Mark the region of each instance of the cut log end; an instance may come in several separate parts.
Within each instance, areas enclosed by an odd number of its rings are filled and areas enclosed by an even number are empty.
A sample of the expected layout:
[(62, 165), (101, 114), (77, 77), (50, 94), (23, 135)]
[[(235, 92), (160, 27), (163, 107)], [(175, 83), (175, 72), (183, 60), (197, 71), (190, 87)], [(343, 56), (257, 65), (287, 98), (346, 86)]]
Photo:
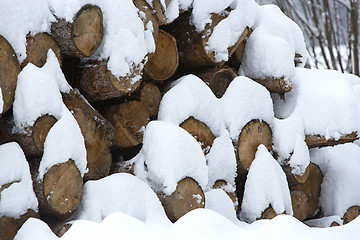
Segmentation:
[(222, 180), (217, 180), (213, 186), (212, 188), (215, 189), (220, 189), (224, 190), (226, 194), (227, 194), (234, 204), (235, 208), (236, 213), (238, 209), (238, 204), (239, 204), (237, 196), (235, 192), (230, 192), (226, 191), (226, 186), (229, 184), (226, 181)]
[(270, 205), (267, 209), (265, 209), (260, 218), (261, 219), (272, 219), (278, 215), (275, 211)]
[(237, 151), (238, 165), (237, 163), (238, 168), (238, 172), (243, 174), (247, 172), (251, 164), (255, 158), (255, 154), (259, 145), (262, 144), (266, 146), (270, 153), (272, 150), (272, 134), (270, 126), (266, 122), (258, 120), (252, 120), (245, 125), (241, 131), (238, 141)]
[(34, 210), (29, 209), (27, 212), (16, 219), (3, 216), (0, 219), (0, 235), (2, 240), (13, 240), (17, 232), (26, 221), (28, 219), (31, 217), (34, 218), (39, 218), (38, 214), (33, 211)]
[(160, 104), (162, 96), (160, 91), (159, 89), (155, 84), (151, 83), (146, 83), (141, 87), (139, 100), (143, 105), (146, 109), (150, 117), (151, 118), (155, 118), (158, 114)]
[(34, 143), (36, 147), (39, 151), (43, 152), (44, 148), (44, 144), (49, 131), (52, 127), (57, 121), (58, 120), (54, 117), (49, 115), (45, 115), (37, 119), (34, 125), (33, 131), (33, 135)]
[(3, 109), (0, 113), (4, 113), (10, 109), (12, 105), (14, 100), (15, 90), (17, 83), (18, 74), (20, 73), (20, 66), (18, 60), (14, 51), (12, 47), (5, 38), (0, 35), (0, 88), (2, 92)]
[(291, 91), (292, 88), (290, 84), (285, 81), (283, 77), (279, 78), (275, 78), (269, 77), (270, 78), (262, 79), (253, 79), (253, 80), (267, 88), (269, 92), (276, 93), (277, 93), (281, 96), (282, 96), (287, 92)]
[(73, 38), (74, 43), (79, 51), (86, 57), (93, 55), (99, 46), (102, 40), (103, 34), (103, 15), (101, 10), (98, 6), (90, 5), (86, 5), (80, 9), (75, 18), (73, 24), (73, 32), (74, 40)]
[(290, 195), (291, 195), (292, 206), (293, 212), (293, 216), (296, 218), (300, 221), (302, 221), (306, 219), (308, 210), (308, 199), (306, 195), (303, 191), (297, 190), (293, 190), (295, 191), (292, 191)]
[(168, 79), (173, 76), (177, 69), (178, 68), (179, 60), (178, 52), (177, 48), (176, 39), (172, 36), (164, 31), (160, 30), (159, 33), (158, 40), (156, 46), (156, 50), (153, 56), (151, 56), (144, 69), (146, 76), (156, 81), (163, 81)]
[(214, 135), (211, 131), (206, 124), (192, 117), (190, 117), (182, 123), (181, 122), (180, 126), (193, 136), (199, 143), (204, 153), (205, 154), (209, 153), (210, 150), (215, 139)]
[(353, 206), (349, 208), (346, 212), (343, 217), (343, 224), (346, 224), (350, 222), (360, 215), (360, 206)]
[(204, 208), (205, 202), (205, 196), (201, 188), (196, 181), (191, 178), (185, 178), (179, 182), (177, 187), (175, 191), (169, 196), (165, 195), (163, 192), (158, 193), (159, 198), (163, 205), (166, 213), (170, 220), (174, 222), (187, 213), (197, 208)]
[(309, 176), (309, 166), (307, 167), (305, 171), (302, 175), (294, 174), (292, 173), (292, 169), (288, 164), (282, 167), (284, 172), (286, 175), (289, 187), (291, 188), (300, 184), (304, 184)]

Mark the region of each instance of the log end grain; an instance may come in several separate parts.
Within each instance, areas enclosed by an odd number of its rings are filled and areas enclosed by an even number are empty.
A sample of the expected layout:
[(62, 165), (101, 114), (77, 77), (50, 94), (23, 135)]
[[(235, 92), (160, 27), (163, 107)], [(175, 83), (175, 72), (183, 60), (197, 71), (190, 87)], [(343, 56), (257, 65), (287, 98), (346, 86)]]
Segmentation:
[(292, 205), (293, 212), (293, 216), (299, 220), (300, 221), (302, 221), (306, 219), (308, 210), (308, 199), (306, 195), (303, 191), (299, 190), (295, 190), (290, 193)]
[(141, 87), (140, 92), (139, 100), (143, 105), (146, 109), (148, 113), (150, 118), (155, 118), (158, 114), (160, 104), (162, 97), (161, 93), (159, 89), (155, 84), (151, 83), (147, 82), (149, 83), (146, 83)]
[(0, 235), (2, 240), (13, 240), (18, 231), (25, 222), (25, 221), (31, 217), (36, 218), (40, 217), (31, 209), (27, 211), (27, 212), (16, 219), (3, 216), (0, 219)]
[(343, 217), (343, 224), (346, 224), (350, 222), (360, 215), (360, 207), (358, 206), (353, 206), (349, 208), (346, 212)]
[(275, 211), (270, 205), (267, 209), (265, 209), (260, 218), (261, 219), (272, 219), (278, 215)]
[(34, 143), (36, 147), (39, 151), (43, 152), (44, 148), (44, 144), (47, 136), (49, 132), (52, 127), (57, 121), (58, 120), (54, 117), (49, 115), (44, 115), (36, 120), (36, 121), (33, 128), (33, 132), (32, 136), (33, 136)]

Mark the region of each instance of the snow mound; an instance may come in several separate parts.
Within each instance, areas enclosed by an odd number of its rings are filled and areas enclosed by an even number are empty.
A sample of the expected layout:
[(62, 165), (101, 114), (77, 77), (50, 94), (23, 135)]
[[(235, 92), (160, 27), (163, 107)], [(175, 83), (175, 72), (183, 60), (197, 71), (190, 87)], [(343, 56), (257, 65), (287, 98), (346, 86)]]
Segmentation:
[(147, 184), (138, 178), (132, 175), (124, 173), (117, 173), (99, 180), (86, 182), (84, 186), (84, 192), (82, 201), (73, 219), (80, 220), (88, 220), (100, 223), (105, 218), (112, 213), (117, 212), (121, 212), (147, 223), (167, 226), (170, 222), (167, 218), (163, 208), (157, 196)]
[(204, 190), (208, 183), (208, 171), (205, 157), (198, 142), (185, 130), (174, 124), (162, 121), (153, 121), (148, 124), (144, 133), (143, 146), (139, 154), (132, 160), (136, 162), (135, 169), (135, 174), (144, 180), (148, 180), (156, 190), (161, 190), (168, 195), (172, 194), (175, 190), (179, 181), (187, 177), (193, 178), (199, 185)]
[(343, 217), (348, 208), (355, 205), (360, 205), (360, 191), (358, 187), (360, 183), (360, 178), (359, 174), (360, 168), (360, 147), (355, 144), (350, 143), (333, 147), (329, 147), (311, 150), (311, 161), (319, 166), (324, 176), (323, 182), (321, 186), (321, 191), (319, 200), (319, 204), (325, 216), (330, 216), (335, 215)]
[(276, 119), (273, 130), (274, 150), (277, 151), (282, 159), (287, 159), (294, 150), (298, 138), (305, 139), (305, 135), (320, 135), (328, 139), (332, 138), (337, 139), (343, 135), (352, 133), (360, 130), (359, 124), (360, 118), (360, 107), (358, 99), (351, 85), (345, 75), (333, 70), (314, 70), (302, 68), (296, 68), (296, 74), (293, 80), (293, 87), (291, 92), (285, 94), (286, 102), (276, 98), (274, 100), (275, 117), (286, 119)]
[(44, 144), (44, 153), (39, 168), (39, 180), (41, 180), (46, 172), (54, 165), (68, 161), (71, 158), (77, 166), (82, 176), (83, 176), (86, 170), (86, 151), (83, 137), (80, 129), (76, 121), (65, 105), (62, 100), (61, 92), (68, 92), (70, 88), (63, 75), (56, 57), (53, 52), (49, 50), (47, 61), (43, 67), (39, 68), (30, 63), (20, 72), (15, 93), (15, 100), (13, 106), (13, 111), (15, 127), (14, 131), (23, 131), (24, 127), (32, 126), (38, 118), (46, 114), (54, 116), (58, 120), (50, 130)]
[(256, 153), (255, 158), (250, 167), (245, 184), (245, 190), (241, 207), (240, 219), (247, 221), (252, 222), (261, 217), (262, 213), (270, 204), (277, 214), (285, 212), (290, 215), (293, 214), (289, 189), (287, 183), (286, 176), (281, 167), (268, 151), (264, 145), (260, 145)]
[(14, 239), (15, 240), (32, 240), (35, 238), (38, 240), (55, 240), (59, 239), (52, 231), (46, 223), (39, 219), (33, 218), (29, 218), (22, 226), (17, 233)]
[[(5, 188), (0, 193), (0, 217), (4, 216), (16, 219), (27, 212), (27, 210), (31, 209), (37, 213), (38, 202), (33, 189), (29, 166), (22, 150), (18, 144), (14, 142), (5, 144), (0, 145), (0, 188)], [(7, 184), (11, 184), (8, 187)]]

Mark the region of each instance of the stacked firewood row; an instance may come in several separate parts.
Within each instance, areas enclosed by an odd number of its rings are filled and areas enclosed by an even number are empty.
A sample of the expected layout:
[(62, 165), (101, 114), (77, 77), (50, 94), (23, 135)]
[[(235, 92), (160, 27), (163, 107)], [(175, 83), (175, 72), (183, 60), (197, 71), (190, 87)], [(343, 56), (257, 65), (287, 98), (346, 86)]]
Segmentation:
[[(214, 15), (212, 23), (202, 32), (197, 32), (189, 22), (190, 12), (181, 13), (179, 18), (172, 23), (165, 26), (166, 21), (159, 1), (154, 1), (154, 12), (144, 0), (135, 0), (134, 4), (146, 14), (144, 24), (152, 20), (154, 27), (154, 38), (157, 49), (146, 64), (143, 72), (139, 68), (131, 74), (141, 76), (142, 80), (132, 84), (128, 77), (115, 77), (107, 67), (107, 60), (97, 60), (86, 58), (93, 55), (100, 45), (103, 35), (103, 16), (100, 8), (92, 5), (83, 6), (75, 16), (72, 23), (58, 18), (51, 28), (51, 33), (41, 33), (27, 38), (27, 57), (20, 65), (12, 46), (0, 35), (0, 87), (2, 91), (4, 104), (0, 122), (0, 144), (15, 141), (22, 147), (29, 163), (34, 185), (34, 190), (39, 201), (39, 216), (57, 231), (78, 207), (82, 198), (84, 182), (102, 178), (112, 173), (123, 172), (134, 173), (134, 169), (126, 161), (136, 155), (141, 148), (144, 129), (149, 122), (157, 118), (161, 98), (171, 81), (188, 73), (194, 73), (204, 81), (218, 98), (223, 95), (231, 81), (238, 75), (235, 69), (240, 65), (246, 42), (252, 31), (247, 27), (236, 44), (229, 51), (230, 60), (226, 62), (215, 62), (214, 56), (206, 51), (207, 32), (212, 30), (225, 16)], [(47, 134), (57, 120), (53, 116), (47, 115), (39, 117), (35, 123), (21, 132), (14, 132), (14, 118), (11, 110), (18, 76), (22, 68), (31, 63), (39, 67), (44, 66), (49, 48), (55, 53), (67, 80), (75, 90), (62, 94), (63, 101), (78, 123), (84, 137), (87, 154), (87, 166), (89, 170), (83, 178), (72, 160), (51, 167), (42, 180), (38, 181), (37, 176)], [(272, 132), (270, 126), (260, 119), (254, 119), (245, 125), (240, 133), (238, 142), (234, 143), (234, 148), (237, 158), (237, 192), (228, 192), (229, 197), (240, 206), (247, 173), (259, 145), (264, 144), (272, 153)], [(321, 215), (317, 205), (323, 176), (317, 165), (310, 164), (302, 176), (293, 175), (289, 166), (282, 166), (287, 175), (295, 217), (301, 220), (310, 219)], [(176, 190), (170, 197), (159, 191), (158, 195), (170, 220), (175, 221), (192, 209), (204, 207), (204, 192), (192, 178), (185, 178), (179, 182)], [(191, 116), (180, 125), (201, 143), (205, 154), (210, 150), (215, 137), (207, 125)], [(0, 236), (11, 240), (25, 219), (36, 214), (29, 214), (20, 222), (2, 215), (0, 222)], [(306, 141), (309, 147), (319, 147), (354, 141), (358, 137), (356, 133), (342, 137), (338, 140), (330, 140), (317, 136), (307, 136)], [(292, 89), (281, 79), (269, 79), (269, 81), (258, 81), (270, 91), (281, 94)], [(276, 215), (270, 205), (263, 213), (263, 218), (270, 218)], [(219, 179), (212, 188), (220, 188), (228, 183)], [(351, 214), (356, 210), (350, 209), (344, 219), (347, 223), (355, 214)], [(198, 201), (192, 196), (200, 194), (202, 200)]]

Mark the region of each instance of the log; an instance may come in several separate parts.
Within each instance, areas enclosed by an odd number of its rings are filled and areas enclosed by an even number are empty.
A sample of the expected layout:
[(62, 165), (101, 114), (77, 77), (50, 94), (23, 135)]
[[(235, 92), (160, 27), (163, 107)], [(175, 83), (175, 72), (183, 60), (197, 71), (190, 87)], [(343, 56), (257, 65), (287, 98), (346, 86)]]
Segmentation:
[(286, 82), (283, 77), (281, 78), (274, 78), (268, 77), (270, 78), (262, 79), (252, 79), (256, 82), (262, 85), (266, 88), (267, 88), (269, 92), (276, 93), (278, 93), (283, 99), (284, 94), (287, 92), (291, 91), (292, 87), (287, 83)]
[(168, 21), (165, 15), (165, 10), (161, 2), (163, 2), (163, 5), (164, 3), (167, 8), (172, 0), (153, 0), (152, 3), (153, 6), (152, 7), (153, 10), (156, 14), (157, 20), (158, 18), (159, 25), (164, 25), (168, 23)]
[(255, 158), (255, 154), (259, 145), (262, 144), (267, 147), (268, 151), (272, 153), (272, 134), (270, 126), (264, 121), (256, 120), (251, 120), (244, 126), (240, 133), (237, 145), (237, 168), (238, 174), (246, 174), (252, 162)]
[(309, 169), (309, 175), (307, 179), (304, 184), (300, 184), (296, 186), (294, 186), (292, 190), (299, 190), (303, 191), (306, 195), (308, 199), (308, 210), (307, 219), (312, 218), (317, 212), (319, 208), (318, 204), (320, 195), (322, 181), (323, 179), (323, 175), (320, 169), (316, 164), (310, 163), (308, 167)]
[(293, 212), (293, 216), (299, 220), (300, 221), (302, 221), (306, 219), (308, 210), (308, 199), (306, 195), (303, 191), (299, 190), (295, 190), (290, 193), (292, 205)]
[(64, 56), (78, 57), (80, 58), (92, 56), (98, 48), (102, 40), (103, 34), (103, 17), (101, 9), (97, 6), (86, 4), (74, 15), (72, 23), (68, 22), (64, 19), (58, 18), (56, 22), (52, 23), (51, 28), (51, 34), (54, 39), (60, 48), (61, 52)]
[[(128, 95), (135, 91), (140, 86), (141, 82), (142, 71), (139, 66), (135, 68), (131, 75), (118, 77), (114, 76), (107, 67), (107, 60), (86, 60), (80, 61), (76, 59), (70, 59), (63, 62), (63, 71), (66, 78), (73, 87), (79, 89), (86, 99), (91, 102), (97, 102)], [(140, 77), (137, 82), (131, 80), (136, 77)]]
[(137, 101), (131, 101), (120, 104), (118, 104), (106, 107), (102, 109), (103, 116), (111, 122), (115, 126), (116, 130), (116, 135), (114, 143), (116, 147), (131, 147), (136, 146), (142, 143), (143, 137), (143, 133), (145, 126), (149, 123), (150, 119), (148, 114), (143, 104)]
[(47, 135), (51, 128), (57, 121), (53, 116), (48, 115), (44, 115), (38, 118), (35, 122), (33, 126), (27, 127), (23, 130), (21, 132), (17, 131), (13, 131), (14, 127), (14, 120), (12, 114), (7, 114), (2, 118), (0, 120), (0, 143), (2, 144), (15, 141), (20, 145), (26, 156), (37, 157), (41, 157), (43, 153), (44, 147), (44, 143), (46, 139)]
[(132, 100), (136, 100), (142, 103), (146, 110), (147, 110), (148, 114), (151, 119), (156, 119), (156, 118), (158, 114), (160, 104), (162, 97), (160, 90), (155, 84), (150, 82), (145, 82), (147, 83), (142, 84), (139, 90), (133, 94)]
[(57, 218), (60, 220), (66, 219), (71, 216), (80, 204), (83, 193), (83, 180), (79, 171), (74, 162), (70, 158), (67, 162), (52, 166), (44, 176), (42, 181), (37, 181), (40, 160), (36, 159), (32, 159), (29, 163), (32, 177), (34, 190), (39, 202), (39, 212), (40, 216), (45, 216)]
[(299, 67), (303, 62), (302, 63), (302, 58), (303, 58), (301, 54), (296, 53), (294, 59), (294, 63), (295, 67)]
[(242, 61), (245, 50), (246, 43), (252, 32), (253, 32), (251, 28), (247, 27), (244, 31), (242, 36), (240, 37), (244, 39), (242, 40), (238, 46), (229, 60), (228, 63), (230, 66), (236, 69), (239, 69), (241, 64), (242, 64)]
[(0, 115), (4, 113), (10, 109), (12, 105), (14, 100), (15, 90), (17, 83), (17, 78), (20, 71), (20, 66), (17, 58), (13, 48), (5, 38), (0, 35), (0, 86), (2, 97), (2, 108), (0, 107)]
[(269, 207), (265, 209), (261, 215), (260, 219), (272, 219), (278, 215), (275, 211), (270, 205)]
[(39, 33), (34, 36), (28, 35), (26, 41), (26, 56), (25, 60), (21, 63), (21, 68), (23, 68), (30, 62), (36, 66), (40, 68), (46, 63), (47, 58), (47, 54), (50, 49), (54, 52), (57, 58), (60, 65), (61, 67), (62, 65), (62, 59), (60, 49), (59, 47), (54, 40), (49, 34), (45, 33)]
[(163, 81), (167, 80), (174, 75), (178, 67), (179, 63), (179, 59), (176, 41), (174, 37), (162, 30), (160, 30), (156, 47), (155, 53), (150, 58), (146, 64), (144, 69), (145, 76), (155, 81)]
[(195, 74), (204, 81), (210, 88), (214, 94), (217, 98), (221, 98), (224, 94), (231, 81), (236, 77), (238, 76), (236, 70), (225, 65), (225, 66), (219, 68), (217, 67), (197, 73)]
[(349, 208), (348, 209), (344, 215), (343, 218), (343, 224), (346, 224), (350, 222), (360, 215), (360, 206), (353, 206)]
[(323, 136), (317, 135), (311, 136), (307, 135), (305, 138), (305, 141), (309, 148), (318, 148), (328, 146), (334, 146), (340, 144), (350, 143), (355, 141), (359, 139), (357, 132), (352, 132), (352, 133), (345, 135), (341, 136), (339, 139), (335, 139), (331, 138), (332, 139), (327, 139)]
[[(157, 13), (153, 11), (153, 10), (147, 2), (147, 0), (133, 0), (133, 4), (138, 8), (138, 15), (139, 17), (143, 22), (145, 28), (149, 28), (148, 27), (149, 22), (151, 22), (153, 27), (153, 36), (156, 44), (159, 36), (159, 22), (157, 17)], [(148, 56), (151, 57), (151, 54)], [(167, 1), (169, 0), (165, 0)]]
[(110, 152), (110, 148), (113, 144), (115, 137), (115, 127), (101, 115), (85, 100), (81, 94), (73, 90), (68, 93), (62, 93), (64, 103), (73, 115), (77, 122), (80, 128), (85, 141), (85, 146), (87, 153), (87, 167), (89, 171), (84, 176), (84, 180), (94, 180), (102, 178), (108, 175), (112, 161), (112, 156)]
[(298, 185), (303, 184), (304, 184), (309, 176), (309, 166), (306, 168), (305, 172), (301, 175), (294, 174), (292, 173), (292, 169), (288, 164), (284, 164), (286, 165), (282, 166), (283, 170), (286, 175), (288, 184), (290, 188), (291, 188)]
[[(221, 15), (212, 14), (211, 19), (211, 23), (206, 25), (204, 30), (198, 33), (195, 28), (191, 23), (191, 12), (188, 11), (183, 13), (173, 22), (165, 27), (166, 31), (176, 38), (179, 55), (179, 68), (185, 71), (188, 71), (201, 68), (206, 67), (222, 66), (225, 62), (224, 61), (216, 62), (214, 52), (208, 52), (206, 48), (208, 41), (214, 29), (221, 21), (227, 17), (226, 13)], [(244, 30), (244, 32), (237, 42), (229, 48), (229, 57), (230, 57), (247, 35), (247, 30)]]
[(209, 153), (212, 146), (214, 139), (215, 141), (215, 137), (214, 135), (206, 124), (192, 117), (190, 117), (180, 124), (180, 126), (193, 136), (198, 142), (200, 145), (205, 155)]
[(205, 196), (201, 188), (195, 180), (188, 177), (178, 182), (178, 185), (176, 189), (170, 196), (166, 195), (162, 192), (158, 192), (157, 194), (162, 204), (169, 219), (173, 222), (175, 222), (181, 217), (192, 210), (199, 208), (204, 208), (205, 202)]
[(13, 240), (17, 232), (26, 221), (27, 219), (31, 217), (35, 218), (39, 218), (38, 214), (33, 211), (34, 210), (29, 209), (27, 212), (16, 219), (5, 216), (0, 217), (0, 235), (2, 240)]
[(122, 160), (117, 162), (112, 163), (110, 170), (110, 174), (119, 173), (128, 173), (134, 175), (135, 175), (134, 170), (135, 172), (135, 165), (133, 164), (129, 164), (129, 162), (127, 161)]
[(227, 182), (223, 180), (217, 180), (213, 186), (212, 188), (215, 189), (221, 189), (225, 191), (225, 192), (233, 202), (235, 207), (235, 211), (239, 210), (238, 209), (239, 202), (237, 196), (235, 192), (230, 192), (226, 190)]

